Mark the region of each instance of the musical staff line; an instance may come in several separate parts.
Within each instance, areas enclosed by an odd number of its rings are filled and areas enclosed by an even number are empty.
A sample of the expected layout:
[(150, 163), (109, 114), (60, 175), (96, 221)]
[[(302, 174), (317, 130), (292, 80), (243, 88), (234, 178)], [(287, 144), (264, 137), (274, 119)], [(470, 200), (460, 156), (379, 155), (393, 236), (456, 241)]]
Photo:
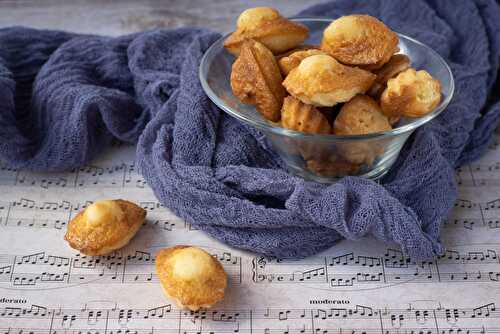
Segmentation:
[[(37, 201), (27, 198), (22, 198), (17, 200), (5, 202), (0, 201), (0, 227), (25, 228), (37, 228), (63, 230), (75, 215), (93, 202), (91, 201), (80, 202), (58, 201)], [(197, 228), (179, 218), (172, 214), (158, 202), (154, 201), (142, 201), (137, 203), (148, 212), (147, 219), (144, 225), (153, 228), (158, 228), (164, 231), (184, 230), (189, 231), (197, 230)]]
[[(25, 255), (0, 254), (0, 286), (11, 286), (22, 289), (48, 285), (57, 287), (84, 283), (89, 284), (142, 284), (154, 282), (158, 282), (154, 266), (155, 258), (150, 252), (135, 251), (135, 253), (126, 255), (119, 252), (106, 256), (86, 256), (79, 254), (70, 257), (50, 255), (45, 252), (41, 252)], [(235, 285), (241, 284), (241, 257), (233, 256), (230, 252), (212, 254), (219, 259), (228, 275), (230, 284)]]
[(142, 176), (136, 172), (136, 167), (134, 163), (121, 163), (121, 164), (105, 166), (97, 165), (92, 165), (76, 169), (63, 173), (36, 173), (9, 168), (0, 164), (0, 186), (35, 187), (39, 187), (44, 189), (57, 188), (139, 188), (137, 189), (147, 188), (146, 182)]
[(496, 186), (500, 185), (500, 161), (487, 164), (484, 163), (480, 164), (472, 164), (466, 165), (456, 169), (457, 185), (465, 187), (477, 187), (492, 186)]
[(149, 309), (120, 308), (92, 307), (85, 305), (82, 309), (55, 308), (33, 305), (24, 308), (16, 307), (8, 307), (0, 308), (0, 319), (8, 320), (14, 327), (0, 328), (1, 333), (11, 334), (18, 333), (43, 333), (54, 334), (60, 331), (73, 333), (84, 332), (96, 334), (113, 333), (117, 334), (134, 333), (246, 333), (279, 333), (283, 334), (298, 333), (326, 334), (331, 333), (382, 333), (386, 334), (409, 333), (426, 333), (446, 334), (475, 333), (479, 334), (498, 333), (498, 321), (500, 313), (493, 302), (473, 308), (441, 307), (409, 307), (405, 309), (389, 308), (382, 309), (363, 305), (357, 305), (347, 308), (309, 308), (217, 309), (193, 312), (175, 309), (169, 304)]
[(500, 283), (500, 258), (498, 254), (499, 250), (489, 249), (476, 249), (471, 251), (461, 252), (454, 250), (449, 250), (435, 261), (417, 263), (404, 256), (401, 251), (388, 248), (384, 255), (379, 257), (360, 255), (356, 255), (352, 252), (337, 256), (317, 257), (312, 257), (300, 262), (283, 260), (275, 258), (255, 257), (252, 262), (253, 281), (258, 284), (304, 284), (333, 289), (343, 289), (355, 286), (385, 287), (400, 283), (452, 283), (456, 282), (467, 283)]
[(449, 218), (445, 221), (444, 226), (446, 228), (462, 228), (470, 230), (478, 228), (500, 229), (500, 198), (486, 202), (473, 202), (469, 200), (459, 199), (456, 201), (454, 209), (451, 213)]

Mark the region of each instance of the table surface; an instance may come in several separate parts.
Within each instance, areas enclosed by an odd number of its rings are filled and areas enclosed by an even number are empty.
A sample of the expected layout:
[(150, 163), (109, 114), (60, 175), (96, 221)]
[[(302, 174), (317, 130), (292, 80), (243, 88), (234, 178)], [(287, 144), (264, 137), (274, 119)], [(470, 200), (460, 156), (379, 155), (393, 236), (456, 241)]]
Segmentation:
[(2, 0), (0, 4), (0, 27), (19, 25), (41, 28), (66, 30), (83, 33), (92, 33), (106, 35), (118, 35), (157, 27), (168, 28), (186, 26), (199, 26), (206, 27), (223, 32), (228, 32), (232, 30), (236, 19), (240, 12), (249, 7), (270, 5), (270, 3), (284, 15), (290, 16), (309, 6), (322, 2), (315, 0), (304, 1), (298, 0), (258, 0), (254, 1), (236, 0), (150, 0), (146, 1), (124, 0), (117, 1), (107, 0), (81, 0), (77, 1), (55, 0), (35, 0), (29, 1), (19, 0)]

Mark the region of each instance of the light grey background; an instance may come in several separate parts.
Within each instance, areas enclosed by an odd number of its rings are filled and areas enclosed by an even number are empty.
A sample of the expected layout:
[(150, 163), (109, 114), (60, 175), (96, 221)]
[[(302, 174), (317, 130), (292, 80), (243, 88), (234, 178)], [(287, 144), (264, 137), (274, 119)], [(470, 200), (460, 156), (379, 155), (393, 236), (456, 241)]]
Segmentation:
[(83, 33), (92, 33), (106, 35), (118, 35), (126, 33), (135, 32), (150, 28), (157, 27), (201, 26), (224, 32), (232, 31), (237, 17), (241, 11), (250, 7), (271, 5), (279, 10), (283, 15), (288, 16), (294, 15), (302, 9), (324, 1), (312, 0), (258, 0), (254, 1), (236, 0), (122, 0), (118, 1), (102, 0), (0, 0), (0, 27), (16, 25), (21, 25), (39, 28), (60, 29)]

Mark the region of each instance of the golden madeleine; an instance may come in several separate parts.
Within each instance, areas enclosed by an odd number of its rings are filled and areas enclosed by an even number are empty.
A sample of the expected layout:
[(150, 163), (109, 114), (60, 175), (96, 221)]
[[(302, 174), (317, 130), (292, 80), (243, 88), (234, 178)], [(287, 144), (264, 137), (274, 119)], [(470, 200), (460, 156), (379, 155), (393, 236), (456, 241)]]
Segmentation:
[[(370, 97), (365, 95), (358, 95), (351, 100), (343, 105), (334, 123), (334, 133), (338, 135), (360, 135), (391, 130), (392, 128), (387, 117), (382, 112), (380, 107), (376, 101)], [(366, 164), (371, 165), (377, 156), (383, 152), (383, 148), (375, 142), (347, 142), (343, 143), (339, 143), (339, 150), (343, 157), (348, 161), (355, 164)]]
[(293, 48), (301, 44), (308, 37), (309, 31), (304, 25), (294, 22), (283, 17), (276, 9), (269, 7), (258, 7), (248, 9), (241, 13), (237, 21), (237, 29), (225, 40), (224, 45), (227, 50), (236, 56), (239, 55), (243, 42), (248, 39), (253, 39), (260, 42), (270, 49), (272, 53), (279, 54), (285, 51)]
[(377, 75), (374, 83), (367, 94), (373, 97), (378, 98), (386, 88), (388, 80), (396, 76), (400, 73), (410, 68), (410, 59), (406, 55), (400, 54), (396, 54), (391, 57), (387, 63), (380, 68), (372, 72)]
[(355, 175), (359, 172), (360, 168), (360, 164), (354, 164), (350, 162), (341, 159), (334, 158), (320, 160), (316, 159), (306, 161), (306, 167), (312, 172), (318, 175), (326, 177), (340, 177), (350, 175)]
[(242, 102), (248, 104), (255, 105), (257, 110), (267, 119), (271, 121), (278, 121), (280, 118), (280, 111), (285, 95), (285, 91), (282, 85), (282, 77), (275, 58), (271, 52), (262, 44), (253, 40), (248, 40), (243, 43), (240, 55), (232, 65), (232, 69), (230, 82), (233, 93)]
[[(285, 98), (282, 110), (282, 116), (281, 123), (282, 127), (301, 132), (315, 134), (327, 134), (331, 133), (331, 127), (327, 119), (323, 113), (314, 106), (305, 104), (299, 100), (291, 96)], [(312, 159), (320, 159), (329, 155), (330, 145), (322, 143), (318, 143), (317, 141), (298, 140), (296, 144), (298, 152), (305, 160)]]
[(324, 51), (316, 49), (310, 49), (306, 50), (299, 50), (292, 53), (286, 56), (280, 57), (278, 60), (278, 64), (280, 68), (282, 74), (285, 76), (289, 74), (291, 70), (292, 70), (298, 66), (302, 60), (310, 56), (323, 54), (327, 54)]
[(303, 102), (317, 106), (332, 106), (338, 103), (348, 101), (353, 97), (358, 94), (366, 92), (372, 85), (376, 77), (375, 75), (367, 71), (357, 68), (346, 66), (341, 64), (329, 55), (314, 55), (304, 59), (300, 62), (299, 66), (292, 70), (284, 80), (283, 84), (289, 93)]
[(397, 45), (399, 40), (397, 34), (390, 29), (381, 21), (369, 15), (350, 15), (343, 16), (335, 20), (324, 30), (321, 48), (339, 61), (345, 64), (359, 66), (363, 66), (367, 69), (374, 69), (379, 68), (386, 63), (397, 50)]
[(227, 283), (227, 276), (220, 262), (202, 249), (191, 246), (175, 246), (175, 247), (163, 249), (157, 253), (155, 261), (156, 271), (165, 294), (172, 299), (182, 308), (187, 308), (193, 311), (197, 311), (201, 308), (209, 308), (224, 298), (225, 290)]
[(400, 73), (394, 78), (388, 80), (387, 87), (381, 95), (380, 101), (383, 112), (390, 117), (394, 116), (417, 117), (423, 116), (433, 111), (438, 105), (441, 99), (441, 87), (440, 82), (432, 77), (429, 73), (424, 70), (417, 71), (411, 68)]
[(146, 211), (130, 201), (120, 200), (109, 200), (97, 201), (78, 214), (69, 222), (67, 231), (64, 237), (71, 247), (86, 255), (94, 256), (99, 255), (105, 255), (123, 247), (130, 241), (144, 223), (146, 215)]
[(331, 131), (331, 127), (326, 117), (314, 106), (305, 104), (299, 100), (291, 96), (287, 96), (284, 100), (281, 117), (281, 123), (284, 128), (307, 133), (324, 134), (329, 134)]
[(391, 126), (387, 117), (383, 113), (380, 107), (376, 101), (370, 97), (365, 95), (358, 95), (351, 100), (343, 105), (334, 123), (334, 133), (338, 135), (360, 135), (391, 130)]

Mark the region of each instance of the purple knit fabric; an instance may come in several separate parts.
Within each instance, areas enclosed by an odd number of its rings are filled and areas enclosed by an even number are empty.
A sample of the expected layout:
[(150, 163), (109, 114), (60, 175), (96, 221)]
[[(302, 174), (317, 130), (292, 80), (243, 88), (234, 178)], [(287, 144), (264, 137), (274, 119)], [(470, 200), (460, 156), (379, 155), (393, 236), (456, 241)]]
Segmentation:
[(43, 171), (60, 171), (82, 166), (95, 157), (114, 139), (137, 144), (137, 165), (160, 201), (190, 223), (229, 245), (277, 257), (294, 258), (307, 256), (332, 246), (341, 238), (356, 239), (366, 235), (398, 243), (406, 254), (417, 260), (429, 259), (444, 251), (439, 238), (441, 225), (457, 197), (454, 168), (477, 157), (483, 152), (500, 120), (499, 92), (494, 90), (500, 58), (500, 8), (494, 0), (483, 0), (452, 2), (435, 0), (365, 1), (343, 0), (313, 7), (300, 14), (332, 17), (353, 13), (366, 13), (380, 18), (394, 29), (424, 42), (437, 50), (450, 64), (456, 80), (455, 98), (444, 113), (412, 135), (393, 168), (380, 184), (357, 177), (347, 177), (335, 184), (325, 185), (305, 181), (284, 171), (281, 162), (263, 143), (262, 134), (229, 117), (212, 104), (202, 90), (198, 77), (198, 66), (203, 53), (220, 35), (204, 29), (155, 30), (116, 38), (78, 35), (60, 32), (15, 28), (0, 29), (0, 161), (9, 167)]

